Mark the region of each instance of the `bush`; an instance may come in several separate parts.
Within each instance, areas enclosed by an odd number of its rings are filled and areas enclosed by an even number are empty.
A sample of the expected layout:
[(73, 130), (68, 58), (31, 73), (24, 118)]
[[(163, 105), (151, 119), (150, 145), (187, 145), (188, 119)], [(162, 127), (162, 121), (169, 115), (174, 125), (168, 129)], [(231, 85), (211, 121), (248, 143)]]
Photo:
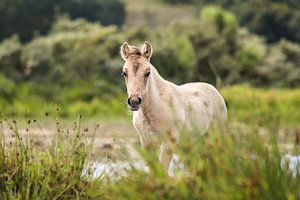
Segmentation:
[(152, 62), (157, 68), (161, 75), (178, 83), (183, 83), (189, 81), (193, 76), (193, 71), (196, 60), (196, 56), (191, 42), (186, 35), (182, 35), (178, 36), (170, 31), (167, 31), (162, 34), (158, 34), (154, 36), (153, 40), (153, 44), (156, 48), (154, 50), (154, 54), (152, 58)]
[(214, 6), (207, 6), (203, 8), (200, 13), (200, 18), (203, 22), (215, 24), (216, 28), (217, 28), (218, 32), (223, 32), (225, 31), (229, 33), (230, 34), (236, 34), (236, 32), (238, 27), (238, 23), (235, 15), (231, 12), (225, 10), (220, 7)]
[(119, 35), (115, 26), (104, 27), (98, 24), (90, 24), (83, 20), (79, 20), (71, 21), (67, 19), (63, 19), (53, 26), (53, 31), (46, 37), (38, 37), (26, 46), (22, 57), (27, 78), (44, 82), (60, 82), (67, 84), (77, 79), (87, 79), (102, 78), (111, 81), (117, 81), (115, 74), (119, 74), (119, 69), (116, 73), (115, 68), (121, 66), (121, 59), (117, 60), (113, 59), (119, 54), (117, 50), (122, 43), (120, 38), (115, 36)]
[(298, 44), (290, 42), (286, 40), (281, 40), (277, 46), (276, 44), (276, 47), (281, 49), (283, 53), (286, 57), (286, 59), (287, 61), (292, 63), (297, 67), (299, 67), (300, 65), (300, 46)]
[(6, 76), (14, 80), (20, 80), (22, 79), (23, 69), (21, 64), (22, 46), (17, 36), (12, 36), (12, 37), (5, 40), (1, 43), (0, 44), (0, 65), (1, 73), (2, 73)]
[[(0, 86), (1, 84), (0, 92), (1, 100), (8, 102), (6, 103), (11, 103), (13, 100), (15, 96), (17, 91), (16, 90), (16, 86), (14, 82), (6, 78), (1, 73), (0, 75)], [(2, 107), (6, 106), (4, 105), (0, 106)]]
[(189, 39), (193, 47), (195, 54), (196, 61), (191, 80), (196, 81), (205, 81), (211, 83), (215, 83), (217, 79), (221, 78), (224, 84), (233, 83), (240, 81), (240, 77), (239, 74), (240, 70), (233, 53), (236, 52), (235, 41), (231, 41), (230, 37), (224, 32), (220, 33), (214, 24), (194, 22), (195, 23), (190, 23), (176, 24), (172, 27), (172, 31), (178, 35), (186, 35)]
[(288, 61), (287, 56), (288, 56), (286, 51), (285, 53), (280, 46), (281, 45), (276, 45), (275, 48), (270, 48), (268, 53), (265, 57), (262, 64), (257, 66), (257, 70), (256, 68), (257, 73), (260, 78), (260, 84), (270, 85), (271, 84), (279, 86), (294, 86), (298, 84), (299, 84), (300, 70), (298, 66), (293, 63), (293, 61)]

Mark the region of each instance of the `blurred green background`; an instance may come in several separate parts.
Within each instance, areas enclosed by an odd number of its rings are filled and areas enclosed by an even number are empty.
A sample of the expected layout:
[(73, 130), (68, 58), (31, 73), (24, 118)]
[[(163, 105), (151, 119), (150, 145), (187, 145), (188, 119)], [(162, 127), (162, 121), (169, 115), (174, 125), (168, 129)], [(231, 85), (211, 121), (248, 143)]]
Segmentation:
[(290, 0), (253, 0), (249, 1), (237, 0), (154, 0), (150, 1), (142, 0), (137, 1), (129, 0), (63, 0), (0, 0), (0, 104), (1, 112), (8, 116), (35, 116), (50, 112), (57, 107), (61, 108), (60, 116), (65, 117), (81, 114), (88, 117), (128, 116), (125, 103), (126, 95), (123, 80), (120, 76), (122, 63), (119, 53), (119, 47), (125, 41), (135, 45), (140, 45), (146, 40), (151, 42), (154, 48), (154, 54), (151, 61), (158, 69), (163, 77), (178, 84), (193, 81), (204, 81), (216, 85), (223, 93), (230, 109), (243, 112), (246, 119), (248, 113), (257, 110), (276, 109), (280, 115), (285, 115), (285, 121), (299, 124), (300, 93), (299, 88), (300, 82), (300, 1)]
[[(300, 153), (300, 0), (105, 0), (0, 0), (0, 199), (167, 199), (300, 199)], [(154, 51), (151, 61), (164, 78), (178, 84), (194, 81), (208, 82), (216, 86), (225, 98), (229, 113), (229, 121), (221, 132), (212, 129), (203, 137), (193, 137), (184, 131), (178, 143), (171, 144), (172, 148), (185, 165), (174, 170), (175, 177), (169, 177), (158, 161), (158, 153), (139, 149), (138, 135), (130, 123), (132, 112), (128, 111), (126, 103), (126, 89), (121, 73), (123, 62), (119, 53), (121, 44), (126, 41), (133, 45), (142, 45), (146, 39), (152, 44)], [(101, 163), (112, 161), (117, 171), (111, 178), (108, 171), (97, 178), (92, 177), (96, 169), (95, 160)], [(140, 160), (145, 161), (150, 170), (146, 173), (133, 165)], [(118, 166), (124, 161), (135, 169), (126, 168), (126, 175)]]

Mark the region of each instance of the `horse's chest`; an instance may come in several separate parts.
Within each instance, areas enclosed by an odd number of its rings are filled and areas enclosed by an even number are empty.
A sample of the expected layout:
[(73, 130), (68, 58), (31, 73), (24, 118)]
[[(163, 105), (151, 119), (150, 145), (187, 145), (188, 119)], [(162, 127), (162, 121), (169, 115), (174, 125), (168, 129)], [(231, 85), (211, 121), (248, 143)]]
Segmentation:
[(147, 131), (151, 131), (155, 132), (156, 131), (155, 124), (148, 116), (143, 115), (139, 115), (135, 114), (133, 117), (133, 124), (136, 129), (138, 129), (139, 132)]
[(164, 131), (163, 125), (162, 121), (155, 117), (151, 116), (151, 117), (147, 115), (143, 114), (136, 112), (138, 113), (134, 113), (133, 118), (133, 124), (135, 128), (141, 136), (146, 137), (150, 137), (159, 135), (160, 133)]

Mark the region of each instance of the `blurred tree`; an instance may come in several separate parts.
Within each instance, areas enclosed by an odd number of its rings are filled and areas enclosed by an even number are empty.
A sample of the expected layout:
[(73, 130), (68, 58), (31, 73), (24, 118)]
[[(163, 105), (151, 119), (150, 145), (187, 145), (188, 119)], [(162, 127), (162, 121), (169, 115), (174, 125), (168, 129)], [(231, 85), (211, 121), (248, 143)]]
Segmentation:
[(208, 5), (217, 5), (224, 8), (229, 10), (235, 13), (240, 24), (249, 28), (253, 32), (265, 36), (267, 40), (267, 42), (272, 43), (276, 42), (283, 38), (287, 39), (294, 42), (300, 43), (300, 0), (252, 0), (250, 1), (240, 0), (176, 0), (160, 0), (168, 3), (192, 3), (197, 4), (201, 8)]
[(80, 18), (84, 18), (91, 22), (99, 21), (104, 25), (114, 24), (118, 25), (122, 25), (124, 21), (125, 17), (125, 12), (123, 2), (119, 0), (108, 0), (110, 1), (104, 0), (64, 0), (62, 1), (58, 1), (57, 5), (59, 6), (59, 12), (64, 12), (68, 14), (71, 18), (72, 19)]
[(0, 40), (13, 34), (19, 34), (22, 41), (28, 41), (35, 33), (35, 31), (39, 31), (40, 34), (45, 34), (50, 27), (55, 15), (54, 7), (56, 2), (52, 0), (13, 0), (15, 1), (7, 0), (0, 0), (0, 11), (1, 15), (0, 28), (1, 32), (0, 33)]
[(120, 25), (124, 22), (125, 12), (123, 3), (119, 0), (112, 0), (108, 1), (102, 0), (30, 0), (0, 0), (0, 11), (1, 15), (0, 28), (0, 40), (16, 33), (20, 36), (21, 41), (28, 41), (36, 34), (46, 34), (51, 26), (51, 24), (57, 15), (65, 14), (70, 15), (71, 19), (78, 18), (84, 18), (91, 21), (99, 21), (103, 24), (115, 24)]
[(180, 4), (187, 3), (191, 3), (194, 1), (192, 0), (160, 0), (163, 2), (173, 4)]
[(266, 36), (267, 41), (272, 43), (278, 41), (282, 38), (285, 38), (291, 41), (300, 43), (300, 12), (298, 8), (295, 8), (283, 3), (272, 3), (265, 1), (254, 0), (239, 6), (234, 6), (232, 8), (239, 17), (240, 24), (247, 27), (252, 31), (261, 35)]
[(222, 80), (223, 85), (246, 82), (258, 86), (291, 86), (296, 87), (300, 85), (300, 45), (283, 39), (278, 44), (268, 44), (263, 37), (250, 33), (247, 29), (239, 27), (233, 14), (219, 7), (203, 7), (200, 20), (176, 23), (166, 26), (163, 32), (159, 29), (152, 29), (144, 27), (125, 29), (121, 31), (115, 26), (102, 26), (97, 23), (92, 23), (82, 19), (72, 20), (65, 18), (60, 18), (52, 27), (48, 35), (34, 38), (30, 43), (22, 45), (16, 36), (5, 40), (0, 45), (0, 72), (8, 78), (16, 81), (25, 80), (43, 85), (62, 85), (67, 86), (87, 81), (91, 83), (100, 81), (104, 83), (103, 88), (108, 88), (112, 85), (120, 86), (123, 81), (120, 75), (123, 62), (119, 54), (120, 46), (125, 40), (134, 45), (142, 44), (147, 39), (153, 44), (154, 54), (151, 61), (158, 69), (162, 76), (177, 83), (192, 81), (203, 81), (215, 84), (217, 80)]

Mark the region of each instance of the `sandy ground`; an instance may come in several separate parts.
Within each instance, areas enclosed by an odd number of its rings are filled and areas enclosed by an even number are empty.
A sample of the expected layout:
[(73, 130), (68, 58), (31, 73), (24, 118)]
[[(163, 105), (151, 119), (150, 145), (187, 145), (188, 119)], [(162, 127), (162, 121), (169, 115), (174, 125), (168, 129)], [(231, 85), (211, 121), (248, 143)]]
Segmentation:
[[(131, 158), (138, 157), (134, 150), (134, 146), (139, 144), (138, 136), (133, 127), (130, 119), (118, 119), (100, 120), (94, 119), (92, 120), (87, 120), (80, 123), (80, 132), (85, 135), (85, 139), (89, 142), (93, 143), (93, 159), (97, 160), (101, 159), (122, 160), (122, 156), (129, 152)], [(8, 120), (8, 123), (4, 121), (1, 126), (1, 133), (4, 133), (4, 138), (6, 145), (14, 141), (15, 134), (14, 131), (16, 126), (21, 138), (32, 140), (35, 147), (41, 150), (51, 143), (52, 139), (58, 136), (63, 136), (67, 142), (68, 137), (74, 137), (78, 129), (78, 123), (74, 121), (58, 121), (52, 120), (39, 122), (30, 120), (28, 124), (28, 120), (16, 120), (17, 126), (13, 120)], [(12, 129), (9, 127), (11, 126), (15, 127)]]
[[(91, 142), (93, 141), (93, 154), (92, 159), (96, 160), (107, 159), (114, 161), (120, 161), (128, 159), (128, 153), (131, 159), (138, 159), (138, 155), (134, 147), (139, 145), (138, 135), (132, 125), (130, 117), (123, 119), (102, 119), (82, 120), (80, 128), (82, 134), (84, 134), (86, 139)], [(4, 121), (0, 126), (0, 133), (3, 133), (5, 142), (7, 144), (14, 140), (14, 129), (11, 129), (10, 126), (17, 127), (22, 138), (32, 139), (35, 148), (42, 150), (49, 144), (50, 144), (52, 139), (59, 135), (63, 137), (67, 142), (68, 137), (75, 137), (76, 130), (78, 130), (78, 123), (69, 119), (60, 121), (54, 120), (35, 121), (31, 119), (32, 120), (18, 120), (15, 124), (13, 120), (8, 120), (8, 123)], [(285, 128), (285, 129), (280, 130), (280, 146), (282, 153), (287, 154), (293, 152), (294, 144), (297, 134), (300, 139), (300, 130), (296, 129), (289, 129)], [(268, 133), (264, 128), (260, 128), (259, 134), (266, 138), (267, 138)], [(232, 123), (231, 126), (240, 126), (245, 129), (244, 124), (236, 124)]]

